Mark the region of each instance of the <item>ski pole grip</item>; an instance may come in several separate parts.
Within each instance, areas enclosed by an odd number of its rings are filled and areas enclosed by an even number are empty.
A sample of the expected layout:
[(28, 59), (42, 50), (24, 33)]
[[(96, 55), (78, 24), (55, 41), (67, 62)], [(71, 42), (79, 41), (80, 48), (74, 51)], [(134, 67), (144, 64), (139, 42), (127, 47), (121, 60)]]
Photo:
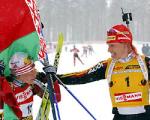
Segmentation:
[(50, 65), (43, 68), (43, 69), (45, 73), (51, 73), (56, 74), (57, 70), (56, 71), (56, 67)]

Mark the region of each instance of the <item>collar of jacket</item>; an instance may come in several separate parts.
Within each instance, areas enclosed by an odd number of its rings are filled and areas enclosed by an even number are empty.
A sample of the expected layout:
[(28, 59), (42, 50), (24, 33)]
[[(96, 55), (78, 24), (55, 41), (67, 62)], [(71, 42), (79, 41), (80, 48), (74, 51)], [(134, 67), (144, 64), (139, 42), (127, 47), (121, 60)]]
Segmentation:
[(23, 87), (27, 84), (19, 80), (15, 79), (13, 82), (13, 84), (17, 85), (15, 86)]
[(118, 61), (124, 63), (130, 61), (133, 57), (134, 59), (135, 55), (134, 52), (130, 52), (132, 53), (129, 53), (127, 57), (123, 58), (122, 58), (116, 61)]

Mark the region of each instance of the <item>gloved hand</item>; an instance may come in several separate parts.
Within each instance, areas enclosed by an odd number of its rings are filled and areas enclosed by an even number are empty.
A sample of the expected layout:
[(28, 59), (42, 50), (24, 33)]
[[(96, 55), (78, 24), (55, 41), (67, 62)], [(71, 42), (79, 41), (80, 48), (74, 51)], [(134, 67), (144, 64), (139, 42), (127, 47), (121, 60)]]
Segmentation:
[(3, 62), (4, 61), (0, 60), (0, 76), (4, 76), (4, 71), (5, 67)]
[[(49, 75), (47, 75), (43, 72), (38, 72), (36, 76), (36, 79), (40, 81), (45, 84), (45, 82), (46, 84), (49, 78)], [(52, 79), (54, 83), (56, 80), (56, 79), (52, 74)]]
[(44, 67), (43, 69), (45, 73), (51, 73), (56, 74), (57, 70), (56, 72), (56, 67), (55, 67), (51, 65)]
[(45, 84), (46, 82), (47, 84), (48, 76), (43, 72), (38, 72), (37, 76), (36, 74), (36, 79), (40, 81)]

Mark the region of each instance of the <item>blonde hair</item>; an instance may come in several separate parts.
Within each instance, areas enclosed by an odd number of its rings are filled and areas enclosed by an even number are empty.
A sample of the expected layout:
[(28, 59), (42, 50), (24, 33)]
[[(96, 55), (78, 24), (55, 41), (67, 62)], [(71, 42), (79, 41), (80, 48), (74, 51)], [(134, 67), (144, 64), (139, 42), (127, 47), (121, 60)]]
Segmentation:
[(128, 52), (131, 53), (132, 52), (136, 55), (138, 55), (138, 53), (136, 48), (133, 44), (129, 43), (124, 43), (128, 45)]

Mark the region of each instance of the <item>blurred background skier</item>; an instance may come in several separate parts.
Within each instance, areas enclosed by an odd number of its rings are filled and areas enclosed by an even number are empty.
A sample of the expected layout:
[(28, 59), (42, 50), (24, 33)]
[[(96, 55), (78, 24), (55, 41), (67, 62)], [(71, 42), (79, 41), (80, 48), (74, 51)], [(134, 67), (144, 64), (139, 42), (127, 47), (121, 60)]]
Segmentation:
[(79, 56), (78, 52), (79, 53), (80, 52), (78, 48), (77, 49), (75, 45), (72, 47), (74, 48), (69, 51), (72, 52), (73, 52), (73, 63), (75, 67), (76, 63), (76, 59), (78, 59), (84, 66), (84, 64)]

